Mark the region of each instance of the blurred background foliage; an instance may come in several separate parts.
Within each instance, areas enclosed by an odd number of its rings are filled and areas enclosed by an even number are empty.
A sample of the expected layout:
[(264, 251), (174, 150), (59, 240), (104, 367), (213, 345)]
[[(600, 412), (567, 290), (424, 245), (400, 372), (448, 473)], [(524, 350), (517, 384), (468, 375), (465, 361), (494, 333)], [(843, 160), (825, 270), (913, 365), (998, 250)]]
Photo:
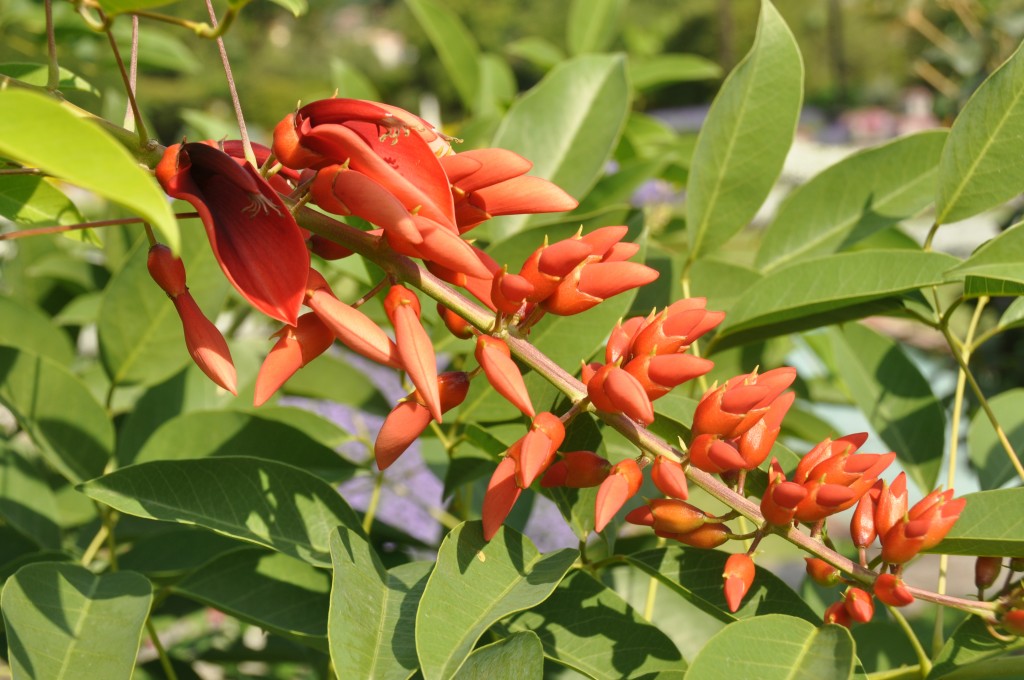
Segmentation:
[[(1014, 49), (1024, 31), (1024, 0), (958, 0), (895, 2), (887, 0), (780, 0), (777, 4), (806, 56), (806, 103), (819, 106), (828, 118), (856, 106), (879, 105), (898, 111), (903, 108), (907, 88), (918, 83), (936, 93), (935, 112), (949, 119), (983, 78)], [(414, 110), (422, 109), (425, 94), (436, 98), (445, 123), (457, 122), (466, 113), (450, 78), (408, 4), (394, 0), (309, 0), (307, 14), (297, 21), (285, 8), (267, 1), (249, 4), (226, 38), (248, 119), (267, 130), (297, 101), (325, 97), (337, 89), (342, 96), (378, 98)], [(160, 140), (166, 144), (185, 133), (226, 133), (230, 128), (228, 103), (219, 70), (200, 66), (216, 62), (216, 46), (210, 41), (196, 41), (179, 28), (146, 20), (142, 26), (140, 95)], [(759, 4), (756, 0), (635, 0), (623, 5), (619, 35), (611, 36), (604, 51), (624, 51), (636, 60), (674, 53), (696, 54), (714, 62), (727, 74), (752, 40)], [(570, 3), (529, 0), (503, 1), (445, 0), (441, 4), (459, 17), (483, 53), (502, 56), (517, 92), (526, 90), (570, 50), (565, 35)], [(122, 96), (104, 36), (88, 31), (70, 3), (56, 3), (55, 12), (62, 63), (100, 89), (107, 107), (116, 109)], [(44, 16), (36, 0), (4, 0), (0, 5), (0, 63), (45, 61)], [(720, 84), (716, 79), (663, 85), (643, 91), (634, 108), (648, 111), (709, 102)], [(201, 21), (207, 18), (202, 2), (173, 3), (157, 11)], [(130, 22), (117, 21), (118, 34), (126, 43)]]

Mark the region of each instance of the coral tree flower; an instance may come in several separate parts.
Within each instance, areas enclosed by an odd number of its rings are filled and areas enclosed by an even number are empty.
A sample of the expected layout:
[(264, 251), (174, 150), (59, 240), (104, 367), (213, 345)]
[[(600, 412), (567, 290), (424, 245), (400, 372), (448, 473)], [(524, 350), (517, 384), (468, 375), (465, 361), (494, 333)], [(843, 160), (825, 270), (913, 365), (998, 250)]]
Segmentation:
[(158, 244), (151, 247), (147, 261), (147, 267), (152, 278), (171, 299), (181, 320), (188, 352), (198, 367), (215, 383), (226, 390), (237, 395), (237, 384), (236, 373), (226, 341), (214, 324), (204, 315), (187, 289), (185, 269), (180, 259), (174, 256), (167, 246)]
[(254, 405), (259, 406), (266, 402), (294, 373), (327, 350), (335, 339), (333, 332), (313, 313), (309, 312), (300, 316), (295, 326), (287, 326), (273, 335), (279, 339), (265, 359), (257, 376), (254, 394)]
[[(386, 417), (375, 441), (374, 448), (375, 459), (379, 470), (384, 471), (421, 435), (433, 418), (420, 393), (416, 389), (397, 405)], [(436, 378), (442, 412), (446, 412), (462, 403), (468, 393), (469, 383), (468, 373), (463, 372), (446, 372)]]
[(254, 307), (270, 317), (295, 326), (303, 299), (309, 263), (309, 254), (301, 231), (276, 191), (247, 163), (237, 161), (211, 143), (179, 143), (168, 147), (156, 170), (156, 176), (167, 194), (191, 203), (199, 213), (215, 256), (228, 280)]

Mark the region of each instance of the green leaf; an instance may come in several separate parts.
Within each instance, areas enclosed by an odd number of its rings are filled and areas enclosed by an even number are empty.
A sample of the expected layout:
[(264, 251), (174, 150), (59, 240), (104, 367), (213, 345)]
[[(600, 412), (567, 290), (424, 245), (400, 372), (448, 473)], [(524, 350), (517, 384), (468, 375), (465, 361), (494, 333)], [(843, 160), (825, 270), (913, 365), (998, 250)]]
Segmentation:
[(803, 620), (779, 614), (772, 614), (737, 622), (725, 628), (713, 637), (692, 662), (688, 674), (703, 680), (734, 680), (738, 678), (757, 678), (761, 680), (818, 680), (825, 678), (836, 680), (852, 677), (855, 656), (853, 639), (846, 628), (836, 625), (817, 627)]
[(98, 126), (77, 117), (53, 99), (25, 90), (8, 89), (0, 92), (0, 108), (6, 112), (0, 119), (0, 154), (26, 166), (39, 168), (48, 174), (93, 192), (120, 205), (150, 222), (165, 242), (177, 252), (179, 245), (178, 226), (162, 191), (152, 176), (143, 170), (128, 152)]
[(310, 436), (307, 432), (286, 423), (248, 413), (219, 410), (183, 414), (163, 424), (146, 442), (132, 462), (141, 463), (157, 460), (176, 460), (231, 456), (245, 456), (282, 462), (308, 471), (329, 481), (339, 481), (352, 475), (355, 467), (332, 449)]
[[(998, 488), (1017, 476), (1016, 468), (1010, 460), (1009, 455), (1001, 444), (991, 423), (985, 412), (979, 408), (971, 420), (968, 432), (968, 453), (983, 488)], [(1024, 451), (1024, 388), (1015, 388), (992, 397), (989, 401), (989, 405), (1006, 435), (1014, 451)]]
[(416, 647), (424, 678), (428, 680), (451, 677), (463, 664), (478, 639), (491, 625), (508, 615), (537, 605), (545, 600), (563, 578), (579, 554), (577, 550), (565, 549), (543, 555), (539, 553), (527, 537), (503, 526), (489, 542), (484, 541), (480, 522), (462, 523), (446, 536), (439, 550), (436, 566), (425, 587), (416, 616)]
[(128, 680), (132, 675), (144, 625), (152, 600), (152, 590), (148, 581), (139, 574), (127, 570), (98, 576), (78, 565), (51, 563), (37, 563), (22, 567), (5, 585), (0, 603), (6, 628), (12, 678), (45, 678), (49, 680)]
[(0, 515), (6, 523), (15, 528), (41, 548), (59, 550), (61, 546), (61, 535), (57, 520), (59, 513), (53, 492), (43, 476), (7, 446), (0, 445)]
[(75, 356), (68, 335), (54, 325), (44, 312), (28, 302), (11, 297), (0, 296), (0, 345), (7, 345), (46, 357), (64, 366), (69, 365)]
[(534, 67), (543, 71), (550, 70), (566, 58), (564, 52), (557, 46), (545, 38), (537, 36), (525, 36), (505, 45), (505, 52), (508, 56), (525, 60)]
[(239, 550), (239, 544), (234, 539), (196, 527), (171, 524), (167, 528), (149, 533), (135, 540), (129, 551), (118, 558), (120, 568), (144, 573), (151, 578), (161, 578), (176, 577), (199, 568), (211, 560), (225, 553)]
[(407, 5), (430, 40), (460, 98), (467, 109), (472, 109), (477, 102), (477, 89), (479, 81), (479, 65), (480, 53), (476, 40), (456, 13), (443, 4), (432, 0), (406, 0)]
[(721, 77), (721, 67), (714, 62), (695, 54), (659, 54), (652, 57), (631, 59), (629, 66), (630, 81), (637, 91), (649, 91), (667, 85), (683, 82), (717, 79)]
[[(0, 63), (0, 73), (25, 83), (39, 87), (46, 87), (48, 83), (49, 73), (48, 65), (44, 64), (17, 62)], [(86, 92), (96, 97), (100, 97), (100, 91), (88, 81), (66, 68), (60, 67), (59, 72), (58, 89), (63, 92), (74, 91)]]
[(178, 0), (99, 0), (99, 4), (106, 14), (112, 15), (140, 10), (146, 10), (175, 3)]
[(898, 250), (889, 251), (878, 250), (830, 255), (798, 262), (772, 271), (742, 295), (720, 328), (715, 343), (720, 343), (720, 339), (744, 330), (759, 328), (873, 301), (945, 282), (945, 271), (959, 261), (954, 257), (939, 253)]
[(269, 0), (273, 3), (291, 12), (293, 16), (297, 18), (307, 13), (308, 11), (308, 7), (307, 0)]
[(692, 260), (718, 248), (744, 227), (762, 204), (779, 175), (794, 135), (802, 101), (803, 67), (798, 47), (789, 29), (772, 4), (766, 0), (762, 4), (757, 33), (751, 50), (729, 75), (712, 104), (697, 140), (687, 185), (686, 220)]
[[(150, 385), (162, 382), (191, 362), (184, 340), (181, 322), (173, 304), (152, 279), (147, 268), (148, 243), (142, 238), (121, 270), (115, 274), (106, 287), (98, 320), (101, 360), (114, 385), (138, 384)], [(196, 292), (196, 302), (214, 318), (227, 292), (227, 284), (206, 241), (204, 233), (199, 230), (193, 230), (183, 236), (182, 259), (188, 269), (188, 283)]]
[(937, 165), (947, 134), (944, 129), (911, 135), (880, 146), (862, 151), (840, 161), (797, 188), (788, 196), (772, 222), (765, 230), (756, 258), (757, 269), (771, 269), (794, 261), (847, 249), (850, 245), (918, 213), (934, 199)]
[(1024, 169), (1018, 161), (1023, 150), (1021, 139), (1024, 134), (1024, 58), (1019, 47), (1010, 58), (988, 77), (974, 93), (954, 122), (939, 165), (936, 224), (944, 224), (959, 221), (1002, 203), (1020, 193), (1024, 187)]
[[(934, 661), (934, 665), (927, 679), (932, 680), (949, 675), (964, 667), (1024, 646), (1024, 639), (1016, 637), (1009, 642), (994, 638), (984, 620), (972, 615), (962, 622), (948, 639)], [(1018, 668), (1015, 674), (1004, 676), (996, 676), (978, 675), (973, 677), (1011, 677), (1018, 676), (1021, 669)]]
[(874, 429), (896, 454), (901, 465), (922, 492), (927, 494), (934, 488), (939, 474), (945, 442), (945, 418), (943, 408), (932, 392), (929, 382), (903, 352), (898, 343), (859, 324), (852, 323), (831, 330), (830, 337), (839, 374), (847, 386), (851, 398), (868, 419)]
[(722, 574), (729, 555), (721, 551), (670, 546), (641, 552), (626, 556), (627, 563), (657, 579), (682, 597), (689, 606), (700, 610), (720, 622), (729, 623), (735, 620), (770, 614), (781, 614), (801, 618), (816, 625), (821, 621), (798, 594), (770, 571), (756, 566), (755, 579), (739, 610), (731, 614), (727, 612), (722, 587)]
[(20, 225), (46, 225), (59, 224), (63, 225), (79, 223), (84, 221), (77, 208), (68, 197), (42, 177), (30, 175), (0, 175), (0, 216)]
[[(492, 145), (515, 151), (533, 163), (531, 174), (550, 180), (577, 199), (582, 198), (604, 172), (605, 162), (615, 146), (627, 119), (630, 106), (630, 91), (626, 73), (625, 59), (620, 55), (584, 55), (559, 64), (538, 83), (512, 105), (495, 135)], [(529, 221), (529, 215), (499, 217), (488, 224), (489, 234), (497, 240), (522, 230)]]
[(629, 0), (574, 0), (570, 3), (567, 26), (566, 43), (571, 54), (575, 56), (581, 54), (603, 52), (609, 49), (621, 30), (623, 16)]
[(1016, 297), (1024, 295), (1024, 283), (976, 276), (965, 276), (963, 297), (969, 299), (985, 296), (992, 297)]
[(307, 472), (284, 464), (261, 459), (224, 457), (220, 458), (177, 461), (156, 461), (127, 467), (81, 485), (83, 493), (124, 513), (140, 517), (195, 525), (273, 549), (320, 566), (331, 566), (328, 536), (336, 526), (343, 525), (361, 533), (360, 520), (333, 487)]
[(329, 574), (304, 562), (280, 553), (271, 553), (259, 548), (242, 548), (217, 557), (172, 586), (174, 592), (213, 607), (240, 619), (321, 649), (326, 649), (327, 621), (330, 583)]
[(1009, 489), (974, 492), (963, 497), (967, 499), (966, 506), (956, 523), (943, 541), (927, 552), (956, 555), (1016, 557), (1024, 557), (1024, 516), (1014, 510), (1024, 501), (1024, 486)]
[(106, 410), (98, 403), (83, 383), (63, 367), (49, 359), (7, 347), (0, 347), (0, 401), (12, 411), (21, 426), (30, 436), (49, 463), (68, 479), (77, 482), (101, 475), (113, 452), (114, 430)]
[(513, 618), (507, 625), (511, 631), (532, 631), (540, 638), (546, 656), (557, 663), (594, 678), (620, 678), (681, 677), (686, 664), (679, 651), (663, 632), (646, 621), (616, 593), (583, 571), (572, 571), (545, 602)]
[(544, 676), (544, 659), (543, 648), (538, 637), (530, 631), (523, 631), (512, 635), (497, 642), (478, 648), (471, 654), (455, 676), (455, 680), (532, 680)]
[(1018, 223), (981, 246), (965, 261), (950, 270), (950, 276), (979, 276), (1024, 284), (1024, 274), (1020, 265), (1024, 258), (1024, 223)]
[(1019, 327), (1024, 324), (1024, 297), (1013, 301), (1002, 314), (997, 325), (1000, 330), (1006, 330)]
[(415, 614), (433, 564), (429, 562), (411, 562), (386, 571), (372, 547), (362, 537), (342, 527), (330, 537), (334, 574), (328, 630), (332, 662), (335, 668), (343, 669), (353, 677), (404, 680), (419, 667), (414, 638)]

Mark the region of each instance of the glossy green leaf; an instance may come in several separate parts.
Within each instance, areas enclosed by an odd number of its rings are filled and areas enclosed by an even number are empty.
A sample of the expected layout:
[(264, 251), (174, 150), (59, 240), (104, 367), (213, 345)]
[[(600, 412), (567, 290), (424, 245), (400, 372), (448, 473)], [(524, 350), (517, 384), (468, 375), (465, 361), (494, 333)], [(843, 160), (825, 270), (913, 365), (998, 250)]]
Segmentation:
[(673, 545), (628, 555), (626, 559), (628, 564), (656, 578), (667, 587), (683, 597), (687, 605), (702, 611), (721, 622), (727, 623), (740, 619), (769, 614), (785, 614), (817, 624), (820, 620), (797, 593), (768, 569), (757, 566), (754, 581), (739, 610), (734, 613), (727, 612), (722, 587), (722, 575), (728, 554), (717, 550), (705, 550)]
[(928, 493), (935, 487), (941, 465), (945, 441), (945, 422), (944, 409), (932, 392), (929, 382), (901, 349), (898, 343), (860, 324), (852, 323), (831, 330), (830, 336), (839, 375), (845, 383), (851, 398), (888, 446), (895, 452), (902, 467), (923, 493)]
[(233, 539), (198, 527), (169, 524), (164, 528), (147, 534), (134, 541), (129, 550), (118, 558), (119, 568), (143, 573), (151, 578), (175, 577), (194, 570), (225, 553), (239, 550), (239, 543)]
[(6, 582), (0, 602), (7, 634), (10, 668), (13, 678), (45, 678), (49, 680), (128, 680), (132, 675), (145, 621), (152, 601), (152, 588), (144, 576), (127, 570), (98, 576), (78, 565), (55, 563), (36, 563), (24, 567)]
[(741, 296), (719, 329), (719, 337), (782, 322), (788, 322), (815, 314), (854, 306), (945, 282), (945, 271), (958, 262), (956, 258), (941, 253), (895, 250), (891, 251), (870, 251), (835, 254), (795, 263), (772, 271)]
[(918, 213), (934, 199), (938, 160), (947, 136), (945, 129), (911, 135), (849, 156), (797, 188), (789, 195), (764, 233), (755, 262), (758, 269), (772, 269), (797, 260), (834, 253)]
[(53, 324), (49, 317), (41, 310), (27, 302), (12, 297), (0, 296), (0, 344), (18, 348), (50, 359), (65, 366), (69, 365), (74, 357), (74, 353), (69, 336)]
[(125, 149), (96, 125), (77, 117), (53, 99), (25, 90), (8, 89), (0, 92), (0, 108), (7, 113), (0, 119), (0, 154), (26, 166), (39, 168), (48, 174), (91, 191), (120, 205), (150, 222), (160, 235), (162, 240), (176, 250), (179, 244), (178, 226), (163, 193), (151, 175), (141, 169)]
[(80, 481), (101, 475), (113, 452), (114, 430), (106, 410), (100, 405), (82, 382), (60, 365), (48, 359), (7, 347), (0, 347), (0, 401), (13, 412), (20, 425), (31, 437), (49, 463), (71, 481)]
[[(997, 488), (1018, 476), (1016, 469), (999, 440), (989, 418), (983, 410), (978, 409), (971, 420), (968, 432), (968, 453), (973, 466), (976, 470), (983, 488)], [(989, 404), (1014, 451), (1024, 451), (1024, 388), (1015, 388), (997, 395), (989, 399)]]
[(762, 204), (779, 175), (794, 135), (802, 101), (803, 66), (796, 42), (781, 16), (768, 0), (763, 1), (755, 42), (750, 51), (727, 78), (712, 104), (699, 135), (687, 185), (686, 220), (692, 259), (720, 247), (746, 225)]
[(328, 630), (332, 662), (336, 668), (343, 669), (352, 677), (403, 680), (411, 675), (419, 666), (415, 645), (414, 631), (416, 611), (433, 564), (429, 562), (412, 562), (386, 571), (375, 551), (363, 538), (342, 527), (330, 537), (334, 572)]
[(539, 553), (527, 537), (503, 526), (489, 543), (484, 541), (480, 522), (460, 524), (446, 536), (439, 550), (437, 563), (425, 587), (416, 616), (416, 647), (424, 678), (428, 680), (451, 677), (463, 664), (478, 639), (492, 624), (509, 615), (537, 605), (549, 597), (579, 555), (577, 550), (565, 549), (543, 555)]
[[(531, 174), (550, 180), (578, 199), (583, 197), (603, 173), (606, 160), (616, 144), (628, 115), (630, 99), (625, 60), (622, 55), (584, 55), (559, 64), (540, 82), (512, 105), (495, 135), (492, 145), (515, 151), (533, 163)], [(495, 219), (486, 226), (495, 240), (523, 230), (530, 216), (508, 216)]]
[(629, 0), (574, 0), (570, 3), (567, 25), (566, 43), (571, 55), (608, 51), (622, 29), (622, 19)]
[[(945, 677), (965, 667), (1022, 647), (1024, 643), (1024, 639), (1016, 637), (1009, 641), (1000, 640), (994, 637), (986, 624), (978, 617), (973, 616), (965, 619), (950, 635), (936, 658), (931, 672), (928, 676), (929, 680)], [(1024, 669), (1024, 665), (1017, 668), (1015, 673), (1001, 676), (981, 674), (973, 677), (1016, 677)]]
[(479, 77), (476, 95), (476, 102), (473, 107), (476, 119), (493, 120), (497, 121), (518, 92), (515, 75), (504, 58), (492, 53), (483, 53), (479, 59)]
[(665, 634), (645, 620), (616, 593), (583, 571), (574, 571), (559, 585), (545, 602), (516, 616), (506, 626), (513, 631), (532, 631), (540, 638), (546, 656), (557, 663), (593, 678), (681, 677), (687, 665), (679, 651)]
[(755, 677), (761, 680), (818, 680), (825, 678), (836, 680), (852, 677), (855, 657), (854, 644), (848, 629), (837, 625), (818, 627), (800, 619), (779, 614), (772, 614), (734, 623), (716, 634), (692, 662), (688, 675), (709, 680), (734, 680), (739, 677)]
[(1024, 324), (1024, 298), (1019, 298), (1011, 303), (1003, 313), (998, 322), (998, 327), (1002, 330), (1019, 327)]
[[(339, 481), (350, 476), (355, 467), (336, 452), (301, 429), (287, 423), (249, 413), (217, 410), (183, 414), (163, 424), (146, 442), (132, 462), (140, 463), (158, 460), (177, 460), (227, 456), (241, 456), (280, 461), (311, 472), (330, 481)], [(320, 420), (313, 414), (303, 414), (312, 416), (311, 420)]]
[(966, 506), (956, 523), (943, 541), (928, 552), (967, 555), (1014, 557), (1024, 557), (1024, 516), (1016, 510), (1024, 501), (1024, 487), (976, 492), (964, 496), (967, 500)]
[(1009, 281), (975, 276), (965, 276), (963, 297), (970, 299), (984, 296), (991, 297), (1016, 297), (1024, 295), (1024, 282)]
[(530, 680), (544, 676), (544, 657), (543, 648), (538, 637), (530, 631), (523, 631), (512, 635), (497, 642), (478, 648), (471, 654), (455, 676), (455, 680)]
[(1024, 284), (1024, 273), (1020, 264), (1024, 259), (1024, 223), (1018, 223), (981, 246), (965, 261), (950, 270), (950, 274), (957, 276), (979, 276)]
[(631, 59), (629, 67), (630, 81), (637, 90), (646, 91), (674, 83), (716, 79), (721, 77), (721, 67), (713, 61), (694, 54), (661, 54), (650, 57)]
[[(186, 348), (180, 319), (172, 302), (150, 277), (147, 266), (148, 245), (142, 240), (120, 271), (114, 275), (106, 287), (98, 321), (101, 359), (112, 382), (116, 385), (138, 384), (151, 385), (164, 381), (192, 361)], [(194, 290), (197, 302), (209, 316), (215, 317), (227, 291), (227, 284), (201, 231), (193, 230), (183, 236), (182, 259), (187, 269), (189, 286)]]
[(1023, 150), (1021, 139), (1024, 134), (1024, 57), (1019, 47), (1010, 58), (986, 79), (974, 93), (954, 122), (939, 167), (936, 224), (944, 224), (965, 219), (1006, 201), (1024, 190), (1024, 169), (1018, 161)]
[(8, 447), (0, 445), (0, 516), (8, 524), (36, 543), (40, 548), (58, 550), (62, 547), (60, 529), (57, 523), (58, 509), (53, 492), (40, 470), (34, 468)]
[(292, 636), (309, 645), (326, 649), (326, 643), (330, 582), (329, 574), (302, 561), (279, 553), (271, 553), (259, 548), (242, 548), (217, 557), (172, 586), (173, 592), (203, 603), (243, 620), (276, 633)]
[(376, 101), (380, 101), (382, 98), (379, 91), (372, 81), (358, 68), (349, 61), (334, 55), (330, 60), (330, 84), (346, 97)]
[(479, 79), (479, 65), (480, 53), (476, 40), (456, 13), (445, 4), (431, 0), (405, 0), (407, 5), (430, 40), (462, 102), (469, 109), (476, 104)]
[[(310, 370), (300, 370), (287, 381), (282, 390), (287, 394), (327, 400), (359, 407), (369, 411), (368, 402), (375, 399), (383, 403), (382, 398), (373, 383), (365, 379), (364, 374), (343, 359), (330, 354), (320, 355)], [(386, 409), (390, 410), (392, 405), (388, 404)]]
[(68, 197), (44, 178), (32, 175), (0, 175), (0, 216), (20, 225), (76, 224), (84, 221), (77, 208)]
[[(49, 75), (48, 65), (38, 63), (8, 62), (0, 64), (0, 74), (14, 78), (22, 82), (39, 87), (47, 87)], [(86, 92), (97, 97), (101, 96), (100, 91), (88, 81), (66, 68), (60, 67), (59, 72), (58, 89), (63, 93), (74, 91)]]
[(225, 457), (176, 461), (157, 461), (126, 467), (82, 485), (81, 490), (87, 495), (124, 513), (144, 518), (198, 525), (235, 538), (271, 548), (319, 566), (331, 566), (328, 536), (336, 526), (343, 525), (361, 533), (359, 518), (330, 485), (309, 473), (285, 464), (252, 458)]
[(736, 301), (753, 288), (757, 286), (763, 277), (759, 272), (738, 264), (709, 257), (695, 261), (690, 270), (691, 295), (707, 298), (707, 309), (716, 310), (731, 310), (734, 306)]

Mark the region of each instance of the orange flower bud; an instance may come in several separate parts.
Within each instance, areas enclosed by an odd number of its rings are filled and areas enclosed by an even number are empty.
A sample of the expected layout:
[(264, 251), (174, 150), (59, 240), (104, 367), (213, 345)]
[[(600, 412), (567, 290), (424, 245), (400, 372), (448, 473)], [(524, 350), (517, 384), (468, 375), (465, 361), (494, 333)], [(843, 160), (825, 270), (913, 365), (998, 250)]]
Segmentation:
[(294, 373), (327, 350), (334, 341), (334, 334), (313, 312), (301, 315), (296, 326), (287, 326), (274, 334), (280, 338), (268, 354), (261, 367), (256, 380), (254, 396), (254, 405), (259, 406), (266, 402)]
[(153, 279), (169, 297), (173, 298), (187, 290), (185, 269), (181, 260), (173, 255), (172, 251), (164, 244), (154, 244), (149, 251), (147, 261), (147, 266), (150, 274)]
[(896, 607), (902, 607), (911, 604), (914, 600), (913, 596), (899, 577), (889, 573), (883, 573), (878, 576), (875, 581), (873, 587), (873, 591), (876, 597), (885, 604)]
[(995, 583), (999, 576), (1002, 566), (1002, 557), (980, 556), (976, 559), (975, 568), (975, 584), (978, 589), (982, 590), (991, 586)]
[(806, 557), (806, 572), (810, 578), (823, 587), (830, 587), (834, 586), (841, 581), (841, 573), (839, 569), (819, 558), (811, 557)]
[(587, 488), (597, 486), (607, 478), (611, 465), (606, 459), (590, 451), (574, 451), (564, 453), (561, 460), (550, 466), (544, 476), (541, 483), (542, 487), (550, 487), (563, 486), (569, 488)]
[(396, 342), (399, 355), (409, 377), (435, 420), (441, 422), (442, 415), (437, 384), (437, 366), (432, 340), (423, 327), (420, 318), (420, 304), (417, 296), (402, 285), (393, 285), (389, 291), (383, 303), (385, 311), (395, 330)]
[(724, 594), (730, 612), (736, 612), (743, 598), (749, 590), (755, 577), (755, 565), (749, 555), (744, 553), (731, 554), (727, 560), (723, 574), (724, 584)]
[(861, 623), (867, 623), (873, 618), (874, 612), (874, 606), (871, 595), (862, 589), (855, 587), (849, 587), (844, 595), (844, 607), (852, 620)]
[(219, 330), (202, 312), (187, 289), (173, 298), (173, 302), (181, 320), (187, 349), (198, 367), (216, 384), (237, 396), (237, 378), (227, 343)]
[(614, 465), (608, 476), (600, 485), (595, 505), (595, 531), (599, 532), (603, 530), (628, 499), (638, 492), (643, 480), (641, 471), (635, 460), (627, 459)]
[(831, 624), (840, 625), (849, 628), (851, 627), (851, 620), (850, 615), (845, 606), (844, 600), (830, 604), (826, 609), (824, 613), (823, 618), (825, 624)]
[(656, 486), (663, 494), (676, 499), (685, 500), (688, 496), (688, 487), (685, 472), (679, 463), (664, 456), (657, 456), (651, 468), (651, 477)]
[(480, 335), (477, 339), (475, 354), (476, 359), (482, 368), (488, 381), (495, 390), (527, 416), (534, 418), (535, 411), (519, 369), (511, 358), (511, 353), (508, 347), (502, 340), (486, 335)]
[(483, 532), (484, 539), (488, 541), (496, 534), (511, 510), (523, 490), (515, 481), (515, 461), (507, 456), (501, 460), (493, 474), (484, 497), (482, 510)]

